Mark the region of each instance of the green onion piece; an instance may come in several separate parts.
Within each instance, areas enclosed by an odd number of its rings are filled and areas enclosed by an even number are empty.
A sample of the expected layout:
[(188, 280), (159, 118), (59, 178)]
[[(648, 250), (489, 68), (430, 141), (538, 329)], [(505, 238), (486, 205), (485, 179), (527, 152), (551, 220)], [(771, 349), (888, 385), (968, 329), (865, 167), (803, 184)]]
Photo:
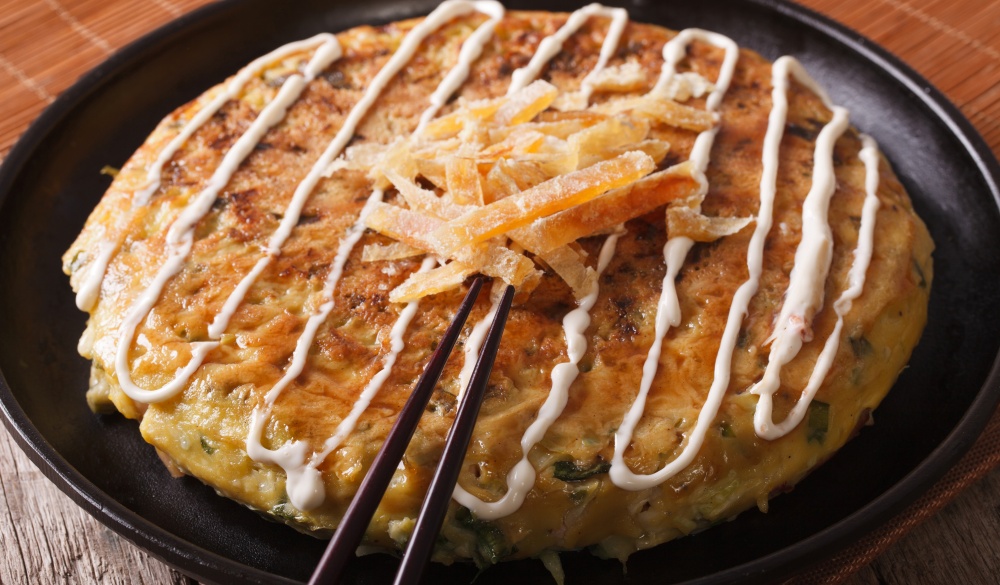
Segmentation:
[(507, 541), (503, 531), (492, 522), (480, 520), (474, 517), (468, 509), (463, 507), (458, 510), (455, 517), (460, 525), (472, 531), (476, 537), (476, 547), (473, 553), (473, 559), (478, 568), (484, 568), (497, 563), (502, 559), (516, 551)]
[(849, 340), (853, 351), (856, 357), (861, 358), (869, 355), (873, 352), (873, 348), (870, 342), (865, 337), (861, 336), (857, 338), (850, 337)]
[(913, 267), (919, 278), (918, 286), (921, 288), (926, 288), (927, 284), (926, 278), (923, 270), (921, 266), (917, 260), (913, 257), (912, 262)]
[(565, 482), (581, 481), (598, 474), (607, 473), (611, 467), (610, 463), (599, 460), (590, 466), (579, 466), (570, 461), (559, 461), (555, 463), (553, 467), (554, 477)]
[(829, 427), (829, 404), (818, 401), (813, 401), (809, 407), (807, 438), (809, 442), (823, 443)]

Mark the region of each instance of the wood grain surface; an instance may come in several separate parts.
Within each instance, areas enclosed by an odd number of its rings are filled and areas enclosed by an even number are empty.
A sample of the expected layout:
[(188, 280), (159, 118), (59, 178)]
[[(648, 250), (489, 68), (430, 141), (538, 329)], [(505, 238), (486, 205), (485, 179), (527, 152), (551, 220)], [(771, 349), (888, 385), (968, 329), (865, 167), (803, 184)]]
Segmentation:
[[(80, 75), (101, 62), (117, 48), (201, 4), (206, 0), (0, 0), (0, 159), (39, 112)], [(69, 583), (150, 584), (194, 582), (146, 554), (83, 512), (42, 475), (4, 431), (0, 433), (0, 584)], [(989, 0), (807, 0), (802, 3), (852, 27), (902, 58), (949, 96), (973, 122), (996, 153), (1000, 153), (1000, 2)], [(998, 583), (1000, 576), (1000, 470), (977, 453), (978, 465), (957, 470), (950, 476), (954, 489), (919, 503), (897, 519), (893, 534), (906, 533), (892, 545), (868, 549), (881, 554), (851, 575), (810, 574), (797, 579), (795, 584), (845, 582), (851, 585), (967, 583)], [(982, 476), (939, 510), (955, 491)], [(1000, 440), (994, 440), (992, 451), (980, 449), (981, 454), (1000, 450)], [(929, 519), (911, 528), (912, 524), (929, 515)], [(993, 434), (1000, 438), (999, 424)]]

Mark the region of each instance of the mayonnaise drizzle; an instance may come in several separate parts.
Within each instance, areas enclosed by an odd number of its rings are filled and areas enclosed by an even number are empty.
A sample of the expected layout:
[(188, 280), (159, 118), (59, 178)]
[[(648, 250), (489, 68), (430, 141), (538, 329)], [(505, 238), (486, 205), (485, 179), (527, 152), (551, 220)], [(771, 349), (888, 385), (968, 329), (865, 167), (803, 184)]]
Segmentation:
[[(418, 308), (419, 301), (411, 301), (401, 312), (391, 330), (389, 341), (390, 350), (384, 357), (382, 367), (368, 382), (355, 402), (348, 416), (341, 420), (332, 436), (325, 441), (323, 449), (314, 453), (306, 460), (309, 450), (308, 445), (305, 441), (290, 440), (276, 450), (266, 449), (261, 443), (265, 421), (269, 418), (274, 402), (285, 387), (301, 374), (305, 366), (306, 356), (318, 328), (325, 320), (335, 304), (332, 298), (325, 303), (319, 312), (310, 317), (305, 333), (299, 338), (293, 360), (282, 379), (266, 396), (264, 409), (257, 408), (253, 411), (251, 428), (247, 440), (247, 452), (252, 459), (259, 462), (277, 464), (286, 471), (286, 490), (291, 504), (302, 511), (317, 508), (325, 498), (325, 491), (318, 466), (353, 430), (362, 415), (389, 376), (399, 354), (405, 345), (403, 337)], [(424, 272), (434, 267), (436, 260), (433, 256), (426, 256), (419, 271)], [(345, 246), (342, 250), (351, 251)]]
[(261, 112), (246, 131), (226, 154), (204, 188), (188, 203), (168, 229), (166, 240), (168, 258), (161, 267), (151, 283), (139, 296), (128, 312), (121, 326), (115, 364), (116, 373), (122, 390), (132, 399), (140, 402), (151, 403), (168, 399), (185, 387), (189, 379), (201, 364), (208, 353), (218, 345), (218, 340), (191, 343), (191, 358), (185, 366), (177, 370), (173, 379), (156, 390), (142, 389), (134, 383), (131, 376), (128, 355), (137, 327), (146, 317), (159, 298), (167, 282), (182, 269), (193, 246), (195, 227), (200, 219), (208, 212), (220, 192), (227, 184), (240, 165), (270, 128), (284, 119), (288, 108), (296, 101), (310, 81), (341, 55), (340, 45), (332, 34), (326, 36), (302, 74), (291, 75), (282, 85), (277, 95)]
[(498, 288), (504, 288), (505, 284), (494, 282), (491, 306), (486, 315), (476, 323), (465, 342), (463, 352), (463, 366), (459, 375), (459, 385), (456, 400), (461, 400), (471, 379), (479, 353), (484, 342), (490, 326), (496, 315), (502, 295), (498, 294)]
[[(751, 387), (750, 392), (759, 395), (754, 421), (758, 436), (769, 439), (778, 438), (788, 431), (774, 426), (772, 420), (772, 397), (779, 387), (781, 368), (796, 356), (804, 343), (812, 338), (810, 323), (824, 301), (824, 286), (832, 260), (833, 241), (828, 219), (829, 203), (836, 189), (833, 149), (837, 140), (848, 127), (849, 117), (847, 110), (832, 103), (824, 90), (808, 74), (798, 61), (786, 56), (778, 59), (773, 68), (773, 81), (776, 96), (781, 97), (786, 95), (788, 78), (792, 75), (820, 98), (833, 113), (833, 118), (820, 132), (816, 144), (811, 188), (803, 202), (801, 239), (796, 251), (784, 302), (771, 337), (772, 343), (768, 363), (761, 381)], [(783, 131), (787, 102), (785, 97), (775, 102), (773, 109), (779, 111)], [(777, 159), (777, 148), (772, 148), (765, 155)]]
[[(845, 316), (851, 309), (853, 301), (859, 297), (863, 291), (867, 270), (873, 254), (874, 232), (880, 201), (876, 195), (879, 182), (879, 157), (877, 144), (870, 136), (861, 135), (863, 147), (858, 156), (866, 167), (866, 195), (863, 206), (857, 246), (848, 276), (848, 286), (834, 303), (833, 307), (837, 318), (834, 328), (827, 339), (807, 383), (795, 405), (781, 423), (772, 422), (771, 401), (767, 400), (767, 411), (762, 408), (763, 394), (755, 413), (755, 425), (760, 436), (771, 439), (785, 435), (797, 426), (803, 419), (817, 391), (829, 372), (839, 347)], [(761, 426), (769, 430), (766, 435), (761, 434)], [(762, 417), (764, 425), (756, 421), (757, 417)]]
[[(594, 3), (573, 12), (562, 26), (554, 34), (543, 38), (528, 64), (514, 71), (507, 92), (508, 96), (522, 89), (536, 79), (545, 65), (560, 52), (566, 40), (584, 25), (591, 16), (602, 15), (613, 19), (603, 42), (598, 62), (595, 67), (585, 78), (581, 86), (584, 97), (589, 100), (597, 74), (606, 67), (608, 61), (615, 51), (628, 20), (628, 12), (623, 9), (613, 9)], [(459, 392), (457, 398), (461, 399), (469, 382), (477, 357), (497, 310), (501, 295), (495, 294), (489, 311), (473, 328), (464, 346), (463, 366), (459, 376)]]
[[(596, 300), (598, 287), (595, 282), (594, 292), (580, 300), (580, 305), (564, 318), (564, 333), (567, 339), (569, 362), (555, 365), (551, 373), (552, 387), (536, 419), (521, 438), (522, 458), (507, 475), (508, 491), (499, 502), (485, 503), (456, 484), (453, 497), (482, 518), (494, 519), (509, 515), (518, 509), (535, 481), (536, 473), (528, 458), (531, 448), (538, 442), (562, 411), (568, 398), (568, 389), (579, 372), (577, 365), (586, 350), (586, 339), (582, 336), (590, 321), (589, 312)], [(585, 107), (593, 91), (593, 84), (616, 50), (628, 21), (628, 12), (620, 8), (609, 8), (593, 3), (572, 13), (567, 20), (554, 34), (544, 38), (527, 65), (513, 72), (507, 95), (515, 93), (536, 79), (545, 65), (560, 52), (567, 39), (578, 30), (593, 16), (604, 16), (612, 19), (597, 62), (581, 84), (579, 103)], [(459, 375), (459, 389), (457, 400), (462, 400), (470, 380), (481, 348), (499, 306), (501, 295), (495, 293), (489, 311), (473, 328), (465, 342), (462, 368)], [(619, 234), (613, 234), (605, 241), (599, 261), (599, 272), (610, 262)], [(577, 330), (585, 318), (586, 324)]]
[(474, 4), (474, 9), (486, 15), (490, 18), (478, 27), (463, 44), (460, 50), (458, 61), (448, 73), (430, 97), (430, 106), (422, 114), (415, 134), (420, 134), (446, 103), (453, 93), (460, 88), (470, 74), (471, 66), (481, 55), (485, 45), (493, 36), (497, 24), (504, 18), (505, 10), (499, 2), (491, 1), (481, 1)]
[[(590, 312), (597, 300), (599, 292), (599, 280), (595, 280), (592, 290), (579, 301), (578, 307), (566, 314), (563, 320), (563, 328), (567, 346), (567, 361), (554, 366), (551, 372), (552, 387), (536, 418), (526, 430), (520, 441), (522, 457), (507, 475), (507, 493), (497, 502), (484, 502), (456, 484), (453, 496), (456, 501), (470, 509), (478, 518), (490, 520), (506, 516), (516, 511), (522, 505), (527, 494), (534, 484), (536, 477), (536, 472), (528, 457), (531, 450), (545, 435), (547, 431), (564, 410), (568, 400), (569, 388), (579, 375), (579, 363), (588, 348), (586, 333), (591, 321)], [(620, 233), (613, 233), (606, 238), (600, 252), (597, 268), (598, 277), (606, 269), (614, 254)], [(466, 364), (475, 362), (467, 359)]]
[(507, 96), (522, 89), (538, 77), (543, 67), (560, 52), (567, 39), (584, 25), (591, 16), (608, 16), (612, 21), (603, 43), (597, 65), (585, 78), (581, 84), (581, 91), (586, 99), (590, 97), (596, 77), (604, 68), (616, 49), (628, 20), (627, 10), (619, 8), (610, 8), (594, 3), (573, 12), (564, 24), (554, 33), (541, 41), (534, 55), (527, 65), (513, 72)]
[[(689, 434), (681, 453), (657, 472), (646, 475), (634, 474), (624, 461), (624, 453), (631, 442), (634, 430), (644, 411), (647, 396), (657, 372), (663, 340), (670, 327), (680, 323), (681, 313), (674, 281), (694, 242), (689, 237), (668, 238), (664, 248), (666, 271), (657, 310), (654, 341), (645, 360), (638, 394), (615, 434), (615, 450), (609, 475), (614, 484), (624, 489), (637, 490), (655, 486), (665, 481), (690, 464), (700, 448), (706, 433), (720, 406), (728, 381), (728, 364), (722, 369), (717, 359), (715, 370), (715, 380), (702, 407), (695, 427)], [(723, 35), (698, 29), (684, 29), (663, 47), (664, 64), (661, 76), (653, 92), (665, 92), (680, 60), (685, 56), (687, 45), (695, 39), (725, 49), (725, 55), (715, 87), (706, 101), (706, 111), (716, 112), (731, 82), (739, 54), (739, 49), (735, 42)], [(709, 160), (711, 148), (719, 129), (718, 125), (699, 134), (689, 157), (702, 181), (702, 198), (707, 192), (707, 181), (704, 176)], [(725, 334), (722, 343), (728, 343)]]
[[(390, 352), (384, 357), (382, 369), (368, 383), (347, 417), (340, 422), (334, 435), (325, 442), (323, 448), (306, 459), (309, 449), (302, 441), (292, 440), (275, 450), (266, 449), (261, 443), (264, 424), (281, 392), (302, 372), (317, 331), (334, 307), (333, 294), (351, 252), (364, 233), (366, 217), (384, 195), (382, 189), (375, 189), (370, 195), (358, 218), (341, 241), (322, 294), (325, 301), (318, 311), (311, 315), (293, 353), (292, 360), (284, 375), (266, 395), (264, 408), (255, 409), (250, 432), (247, 438), (247, 452), (253, 460), (280, 465), (287, 474), (286, 490), (292, 505), (302, 510), (312, 509), (320, 505), (325, 497), (322, 479), (317, 467), (353, 430), (359, 418), (390, 374), (397, 357), (404, 347), (403, 336), (418, 307), (418, 302), (410, 302), (400, 314), (390, 333)], [(485, 1), (450, 0), (443, 3), (405, 36), (397, 51), (371, 82), (362, 98), (351, 111), (344, 125), (296, 193), (303, 191), (306, 197), (356, 131), (357, 125), (393, 77), (409, 62), (424, 39), (452, 19), (479, 10), (490, 17), (463, 45), (457, 63), (446, 76), (432, 96), (430, 105), (423, 113), (416, 132), (420, 132), (467, 77), (473, 60), (477, 58), (504, 13), (503, 7), (497, 2)], [(430, 270), (436, 260), (427, 257), (420, 270)]]
[[(739, 54), (739, 48), (733, 40), (721, 34), (696, 28), (683, 29), (663, 47), (662, 54), (664, 61), (658, 82), (651, 91), (652, 95), (664, 96), (668, 93), (672, 78), (676, 75), (677, 64), (686, 56), (686, 47), (695, 40), (711, 44), (725, 50), (724, 59), (715, 86), (706, 100), (705, 110), (709, 112), (717, 112), (732, 80)], [(698, 135), (689, 157), (699, 174), (704, 175), (709, 162), (711, 149), (720, 126), (716, 125)], [(707, 183), (703, 183), (703, 190), (707, 192)]]
[[(240, 70), (220, 93), (194, 115), (159, 153), (156, 159), (147, 171), (147, 185), (133, 195), (131, 210), (146, 206), (161, 184), (163, 169), (176, 153), (190, 138), (199, 129), (228, 102), (238, 97), (247, 83), (262, 72), (267, 67), (291, 55), (330, 43), (333, 35), (322, 33), (311, 38), (287, 44), (255, 60)], [(80, 310), (91, 311), (96, 304), (108, 264), (121, 243), (122, 234), (112, 239), (105, 239), (99, 242), (97, 251), (76, 294), (76, 304)], [(116, 224), (116, 230), (121, 234), (132, 218), (132, 213), (127, 213), (123, 221)]]

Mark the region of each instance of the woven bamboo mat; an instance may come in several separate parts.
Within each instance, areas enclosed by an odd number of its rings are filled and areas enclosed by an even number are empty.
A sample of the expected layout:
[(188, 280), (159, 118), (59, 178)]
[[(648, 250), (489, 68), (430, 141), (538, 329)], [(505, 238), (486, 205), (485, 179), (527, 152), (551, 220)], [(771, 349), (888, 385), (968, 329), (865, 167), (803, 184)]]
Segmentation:
[[(0, 0), (0, 143), (0, 158), (5, 155), (17, 138), (44, 107), (85, 72), (102, 62), (116, 49), (184, 13), (209, 2), (197, 0)], [(946, 5), (938, 0), (806, 0), (802, 3), (854, 28), (902, 58), (944, 92), (965, 113), (995, 151), (1000, 153), (1000, 3), (984, 0), (951, 0)]]
[(207, 2), (199, 0), (0, 0), (0, 157), (4, 157), (17, 138), (47, 105), (82, 75), (108, 58), (114, 51), (150, 31)]
[[(163, 24), (207, 2), (201, 0), (0, 0), (0, 161), (20, 135), (48, 104), (85, 72), (97, 65), (120, 47)], [(807, 0), (802, 3), (851, 27), (902, 58), (944, 92), (976, 126), (996, 154), (1000, 154), (1000, 2), (987, 0)], [(838, 583), (869, 562), (917, 524), (934, 514), (965, 488), (1000, 464), (1000, 412), (996, 413), (984, 435), (954, 469), (915, 504), (873, 534), (811, 572), (793, 579), (789, 584)]]

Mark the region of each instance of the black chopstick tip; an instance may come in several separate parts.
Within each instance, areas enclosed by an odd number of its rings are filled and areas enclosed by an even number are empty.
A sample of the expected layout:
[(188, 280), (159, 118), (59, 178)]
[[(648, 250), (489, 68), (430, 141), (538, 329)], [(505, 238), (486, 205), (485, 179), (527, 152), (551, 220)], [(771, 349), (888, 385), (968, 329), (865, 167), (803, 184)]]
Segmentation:
[(455, 420), (448, 434), (443, 454), (426, 496), (419, 516), (396, 576), (395, 585), (409, 585), (417, 583), (433, 551), (435, 541), (445, 517), (475, 425), (513, 300), (515, 291), (513, 286), (507, 285), (499, 302), (486, 339), (481, 349), (468, 386), (459, 405)]
[(479, 274), (471, 283), (468, 292), (421, 375), (364, 479), (309, 581), (310, 585), (338, 583), (347, 564), (354, 555), (372, 516), (380, 503), (419, 422), (421, 416), (437, 383), (485, 281), (485, 277)]

